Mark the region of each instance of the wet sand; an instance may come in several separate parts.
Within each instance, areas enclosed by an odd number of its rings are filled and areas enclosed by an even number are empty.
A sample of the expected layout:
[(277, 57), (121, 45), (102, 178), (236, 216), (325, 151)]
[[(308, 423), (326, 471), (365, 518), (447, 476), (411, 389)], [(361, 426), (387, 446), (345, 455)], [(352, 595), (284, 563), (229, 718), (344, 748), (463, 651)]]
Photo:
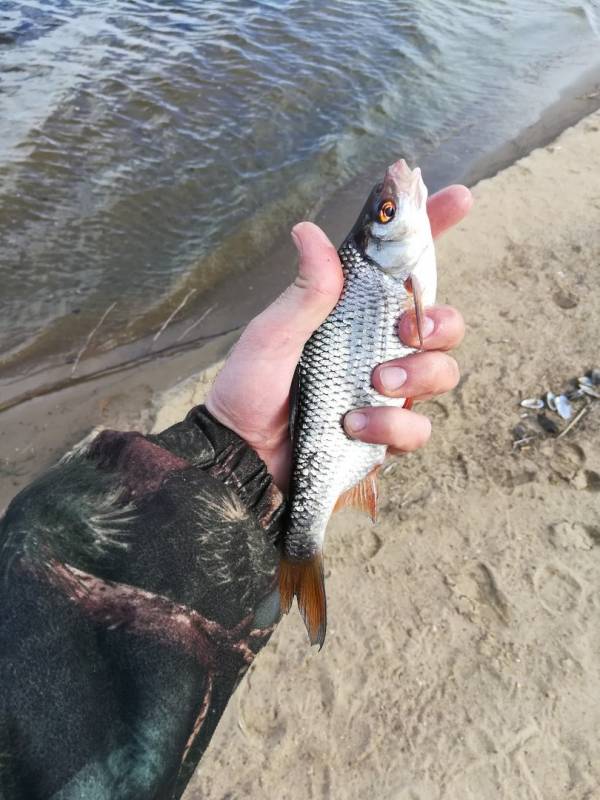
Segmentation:
[[(600, 400), (568, 435), (558, 440), (549, 437), (521, 452), (512, 448), (512, 427), (520, 421), (519, 399), (562, 388), (568, 380), (599, 363), (600, 229), (600, 115), (599, 111), (565, 132), (559, 139), (474, 187), (476, 203), (470, 218), (439, 242), (440, 300), (461, 305), (469, 327), (458, 357), (464, 374), (454, 393), (424, 405), (434, 422), (433, 440), (424, 451), (397, 459), (384, 477), (380, 521), (373, 527), (364, 516), (346, 511), (330, 524), (326, 553), (330, 629), (322, 653), (310, 652), (297, 611), (285, 619), (239, 689), (185, 797), (218, 800), (249, 797), (421, 800), (500, 800), (589, 800), (600, 796), (600, 589)], [(190, 384), (178, 399), (172, 393), (160, 423), (177, 418), (192, 398)]]
[[(458, 354), (464, 376), (456, 392), (423, 406), (434, 422), (433, 440), (424, 451), (393, 461), (383, 480), (380, 522), (374, 527), (363, 516), (344, 511), (330, 525), (326, 555), (330, 626), (324, 651), (310, 653), (298, 613), (289, 614), (238, 690), (185, 797), (218, 800), (248, 797), (355, 799), (369, 795), (392, 800), (479, 800), (484, 797), (530, 800), (583, 800), (600, 796), (600, 710), (596, 701), (600, 690), (600, 402), (571, 433), (559, 440), (549, 438), (525, 451), (513, 450), (511, 430), (519, 420), (518, 399), (562, 386), (600, 361), (598, 345), (600, 274), (600, 115), (598, 111), (564, 132), (557, 141), (539, 149), (473, 189), (477, 201), (470, 218), (439, 242), (440, 300), (460, 306), (468, 323), (467, 337)], [(200, 351), (192, 350), (30, 401), (0, 414), (3, 476), (0, 509), (20, 486), (94, 426), (160, 428), (181, 417), (206, 389), (210, 376), (189, 379), (198, 368), (222, 358), (233, 338), (231, 334)]]

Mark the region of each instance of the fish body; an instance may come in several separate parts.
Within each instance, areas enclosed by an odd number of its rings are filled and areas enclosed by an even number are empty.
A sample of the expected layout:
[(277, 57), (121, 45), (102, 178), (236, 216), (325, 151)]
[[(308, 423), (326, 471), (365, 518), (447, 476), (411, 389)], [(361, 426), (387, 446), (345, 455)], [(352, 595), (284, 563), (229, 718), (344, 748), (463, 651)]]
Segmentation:
[(436, 286), (435, 254), (426, 209), (427, 192), (418, 169), (411, 171), (402, 159), (387, 170), (383, 183), (374, 188), (353, 229), (338, 251), (344, 274), (343, 291), (335, 308), (306, 344), (298, 366), (292, 400), (293, 461), (288, 520), (283, 541), (280, 571), (280, 594), (282, 610), (288, 612), (295, 595), (312, 643), (324, 643), (326, 616), (322, 553), (327, 523), (339, 499), (353, 492), (352, 502), (375, 513), (376, 487), (373, 472), (385, 459), (386, 446), (353, 440), (344, 433), (343, 418), (350, 409), (368, 406), (404, 406), (406, 399), (381, 396), (372, 386), (371, 377), (374, 366), (415, 351), (401, 343), (396, 330), (399, 317), (417, 301), (417, 305), (434, 303)]

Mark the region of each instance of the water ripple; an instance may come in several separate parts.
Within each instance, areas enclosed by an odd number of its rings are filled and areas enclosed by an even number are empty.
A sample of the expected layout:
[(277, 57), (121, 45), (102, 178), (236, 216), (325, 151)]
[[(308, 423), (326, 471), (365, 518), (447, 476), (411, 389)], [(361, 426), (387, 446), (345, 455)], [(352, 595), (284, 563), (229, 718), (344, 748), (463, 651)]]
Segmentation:
[(567, 6), (562, 0), (381, 0), (376, 6), (356, 0), (324, 4), (311, 0), (264, 0), (232, 4), (223, 0), (164, 2), (149, 0), (30, 0), (26, 3), (7, 1), (0, 12), (0, 277), (2, 288), (0, 339), (6, 365), (46, 358), (61, 360), (75, 351), (108, 304), (119, 303), (106, 322), (105, 348), (150, 329), (176, 295), (195, 287), (197, 302), (202, 303), (202, 289), (233, 271), (251, 267), (292, 222), (359, 172), (403, 154), (418, 158), (474, 121), (487, 145), (500, 140), (530, 115), (544, 102), (541, 75), (583, 67), (597, 50), (598, 16), (594, 1)]

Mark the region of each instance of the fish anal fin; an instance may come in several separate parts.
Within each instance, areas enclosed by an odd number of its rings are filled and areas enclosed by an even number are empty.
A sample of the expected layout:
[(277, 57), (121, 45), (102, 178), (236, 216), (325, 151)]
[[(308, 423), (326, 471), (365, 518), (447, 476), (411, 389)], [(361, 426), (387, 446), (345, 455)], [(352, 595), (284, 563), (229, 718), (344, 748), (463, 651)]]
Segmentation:
[(310, 638), (311, 645), (318, 644), (321, 650), (325, 638), (327, 617), (322, 552), (318, 552), (308, 560), (295, 561), (282, 557), (279, 568), (280, 607), (283, 613), (288, 613), (295, 596)]
[(371, 470), (362, 480), (349, 490), (342, 494), (338, 499), (334, 508), (334, 512), (349, 507), (353, 507), (366, 512), (370, 514), (372, 520), (376, 522), (377, 514), (378, 486), (377, 478), (380, 467), (379, 465)]

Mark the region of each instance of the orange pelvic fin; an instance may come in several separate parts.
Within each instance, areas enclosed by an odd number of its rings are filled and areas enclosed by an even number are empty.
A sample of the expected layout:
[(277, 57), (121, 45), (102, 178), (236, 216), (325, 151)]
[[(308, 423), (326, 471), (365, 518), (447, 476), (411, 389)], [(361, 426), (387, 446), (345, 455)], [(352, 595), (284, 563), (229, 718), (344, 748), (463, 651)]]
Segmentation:
[(339, 497), (334, 508), (334, 512), (347, 507), (353, 507), (366, 512), (370, 514), (372, 521), (375, 522), (377, 517), (377, 511), (378, 489), (377, 478), (380, 467), (379, 465), (371, 470), (364, 479)]
[(294, 597), (297, 597), (298, 607), (304, 620), (310, 639), (311, 645), (318, 644), (321, 650), (325, 638), (327, 618), (326, 607), (326, 598), (324, 582), (323, 557), (320, 551), (310, 559), (303, 561), (292, 561), (282, 557), (279, 569), (280, 605), (283, 613), (289, 613)]

